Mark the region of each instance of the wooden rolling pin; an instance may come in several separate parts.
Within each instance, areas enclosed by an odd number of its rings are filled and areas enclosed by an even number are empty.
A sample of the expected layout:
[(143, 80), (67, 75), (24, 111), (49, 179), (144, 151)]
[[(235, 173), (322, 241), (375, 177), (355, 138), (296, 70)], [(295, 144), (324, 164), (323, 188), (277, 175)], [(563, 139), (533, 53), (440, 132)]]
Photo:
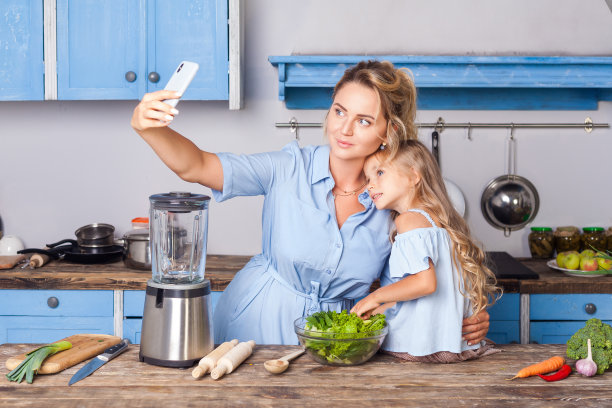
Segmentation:
[(251, 340), (249, 341), (240, 343), (233, 348), (218, 360), (216, 367), (211, 371), (211, 376), (215, 381), (224, 375), (232, 372), (245, 360), (251, 355), (256, 341)]
[[(49, 255), (38, 253), (33, 253), (30, 258), (29, 260), (29, 264), (30, 268), (36, 268), (41, 267), (47, 263), (50, 259)], [(46, 246), (42, 249), (47, 250), (51, 249), (50, 248)]]
[(237, 339), (233, 339), (233, 340), (229, 342), (225, 342), (220, 345), (214, 350), (200, 360), (197, 367), (196, 366), (192, 372), (192, 376), (197, 379), (203, 377), (205, 374), (214, 369), (219, 359), (223, 357), (227, 353), (231, 350), (239, 343)]

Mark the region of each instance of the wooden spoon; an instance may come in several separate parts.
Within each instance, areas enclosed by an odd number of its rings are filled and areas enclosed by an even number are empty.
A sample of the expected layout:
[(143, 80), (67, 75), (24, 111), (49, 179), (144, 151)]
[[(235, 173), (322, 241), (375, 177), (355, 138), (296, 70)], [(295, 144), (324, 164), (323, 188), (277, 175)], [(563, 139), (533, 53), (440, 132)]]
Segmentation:
[(267, 371), (273, 374), (279, 374), (283, 372), (287, 369), (289, 365), (289, 361), (293, 360), (304, 353), (306, 349), (302, 349), (282, 357), (279, 359), (268, 360), (264, 362), (264, 366)]

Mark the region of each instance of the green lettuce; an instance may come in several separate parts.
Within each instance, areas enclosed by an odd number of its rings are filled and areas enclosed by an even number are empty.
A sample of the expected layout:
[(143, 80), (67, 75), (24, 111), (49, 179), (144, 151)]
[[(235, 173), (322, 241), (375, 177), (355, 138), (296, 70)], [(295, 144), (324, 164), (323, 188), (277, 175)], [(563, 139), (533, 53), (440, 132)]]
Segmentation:
[(334, 311), (318, 312), (306, 318), (306, 324), (304, 328), (304, 335), (308, 337), (304, 342), (304, 346), (322, 359), (330, 363), (343, 364), (358, 364), (365, 361), (378, 350), (382, 339), (375, 338), (367, 339), (376, 335), (379, 330), (384, 329), (386, 322), (384, 314), (373, 315), (368, 320), (363, 320), (354, 313), (349, 314), (344, 310), (339, 313)]

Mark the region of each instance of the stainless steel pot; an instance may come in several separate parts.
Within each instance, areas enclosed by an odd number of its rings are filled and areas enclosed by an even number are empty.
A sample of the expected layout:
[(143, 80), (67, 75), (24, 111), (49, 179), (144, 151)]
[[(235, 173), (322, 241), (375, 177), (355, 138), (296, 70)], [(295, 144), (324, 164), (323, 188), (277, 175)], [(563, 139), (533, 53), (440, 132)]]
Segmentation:
[(520, 229), (535, 218), (539, 208), (539, 196), (536, 188), (530, 181), (523, 177), (514, 174), (516, 165), (516, 146), (512, 129), (509, 143), (508, 174), (497, 177), (489, 182), (482, 193), (481, 202), (481, 210), (487, 222), (496, 228), (504, 230), (504, 235), (509, 236), (511, 231)]
[(150, 244), (149, 229), (136, 229), (127, 233), (123, 236), (124, 254), (123, 260), (125, 265), (130, 268), (145, 270), (151, 270), (151, 255)]
[(80, 247), (91, 248), (97, 248), (106, 247), (114, 245), (114, 233), (115, 229), (113, 225), (102, 223), (94, 223), (92, 224), (86, 225), (76, 230), (75, 234), (77, 238), (77, 242)]

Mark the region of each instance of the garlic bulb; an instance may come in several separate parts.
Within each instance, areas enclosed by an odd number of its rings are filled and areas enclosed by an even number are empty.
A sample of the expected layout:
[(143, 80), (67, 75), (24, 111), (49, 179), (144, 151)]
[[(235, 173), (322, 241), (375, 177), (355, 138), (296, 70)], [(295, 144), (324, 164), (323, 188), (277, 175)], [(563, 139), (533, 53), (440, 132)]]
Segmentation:
[(590, 377), (595, 375), (597, 371), (597, 364), (593, 361), (592, 357), (591, 346), (591, 342), (590, 337), (587, 341), (588, 349), (588, 355), (586, 359), (581, 359), (577, 361), (575, 365), (577, 372), (585, 376)]

